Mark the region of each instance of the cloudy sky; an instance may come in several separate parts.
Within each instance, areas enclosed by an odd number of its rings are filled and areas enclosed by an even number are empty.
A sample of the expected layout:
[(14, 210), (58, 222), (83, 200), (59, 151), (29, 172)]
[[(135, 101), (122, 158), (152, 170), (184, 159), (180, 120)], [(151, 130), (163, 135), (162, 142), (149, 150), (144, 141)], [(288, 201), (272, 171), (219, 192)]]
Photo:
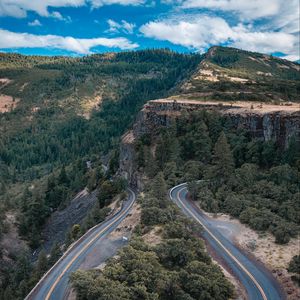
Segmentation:
[(82, 55), (101, 52), (167, 47), (182, 52), (203, 52), (213, 45), (224, 45), (254, 51), (276, 55), (294, 61), (299, 59), (299, 0), (163, 0), (159, 1), (151, 0), (0, 0), (0, 52), (17, 52), (27, 54), (58, 55)]

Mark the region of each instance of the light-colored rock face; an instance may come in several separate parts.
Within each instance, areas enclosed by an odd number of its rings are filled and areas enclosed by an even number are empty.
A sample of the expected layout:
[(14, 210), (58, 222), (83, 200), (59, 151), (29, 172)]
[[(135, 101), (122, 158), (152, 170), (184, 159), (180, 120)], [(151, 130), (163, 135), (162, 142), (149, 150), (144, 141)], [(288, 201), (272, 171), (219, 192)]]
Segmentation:
[(157, 127), (170, 125), (173, 119), (178, 117), (184, 112), (188, 112), (204, 110), (211, 110), (220, 112), (223, 115), (231, 119), (231, 121), (236, 128), (243, 128), (249, 130), (254, 137), (267, 141), (274, 140), (281, 146), (286, 147), (291, 137), (295, 136), (299, 139), (300, 129), (300, 113), (299, 104), (291, 104), (287, 106), (260, 104), (241, 102), (231, 103), (226, 103), (171, 100), (163, 99), (150, 101), (146, 104), (140, 114), (134, 127), (134, 132), (135, 136), (139, 136), (145, 133), (149, 133), (154, 132)]

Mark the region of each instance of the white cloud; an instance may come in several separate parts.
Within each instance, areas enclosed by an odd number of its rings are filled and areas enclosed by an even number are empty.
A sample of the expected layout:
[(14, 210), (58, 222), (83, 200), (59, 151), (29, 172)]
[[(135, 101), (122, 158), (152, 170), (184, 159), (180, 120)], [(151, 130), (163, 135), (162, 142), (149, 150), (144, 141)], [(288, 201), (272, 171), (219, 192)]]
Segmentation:
[(132, 34), (134, 29), (137, 26), (133, 23), (130, 23), (124, 20), (123, 20), (119, 23), (111, 19), (110, 18), (107, 22), (109, 26), (109, 28), (107, 31), (107, 32), (114, 33), (122, 33), (120, 32), (127, 34)]
[(154, 38), (158, 40), (165, 40), (175, 44), (183, 46), (203, 52), (209, 47), (213, 45), (224, 44), (251, 51), (256, 51), (266, 53), (282, 52), (288, 55), (295, 55), (297, 48), (297, 36), (284, 32), (273, 32), (267, 31), (261, 32), (254, 29), (250, 26), (240, 25), (231, 27), (223, 18), (203, 15), (192, 15), (190, 16), (178, 17), (160, 21), (153, 21), (141, 26), (140, 31), (147, 37)]
[(279, 29), (289, 33), (299, 32), (299, 21), (300, 9), (299, 0), (224, 0), (180, 0), (175, 3), (179, 4), (182, 8), (189, 9), (204, 9), (221, 11), (226, 12), (231, 12), (235, 14), (243, 21), (250, 21), (257, 20), (262, 18), (266, 20), (266, 26), (272, 28), (272, 30)]
[(174, 44), (181, 45), (189, 48), (193, 48), (198, 50), (203, 51), (211, 44), (217, 44), (221, 41), (226, 41), (228, 38), (228, 33), (230, 32), (230, 28), (226, 22), (226, 21), (220, 18), (213, 18), (206, 16), (196, 18), (192, 21), (182, 20), (177, 21), (174, 19), (163, 21), (150, 22), (142, 26), (140, 30), (145, 36), (161, 40), (166, 40)]
[(93, 8), (98, 8), (107, 5), (113, 5), (115, 4), (125, 6), (136, 6), (144, 4), (147, 1), (145, 0), (88, 0), (88, 2), (90, 2)]
[(57, 11), (55, 11), (51, 13), (51, 17), (52, 17), (59, 20), (63, 20), (64, 19), (62, 15), (60, 15), (62, 14)]
[(32, 27), (37, 26), (42, 26), (42, 25), (38, 19), (33, 20), (35, 21), (29, 22), (28, 23), (29, 26), (34, 26)]
[(91, 48), (98, 46), (102, 46), (110, 48), (119, 48), (123, 50), (128, 49), (133, 49), (138, 47), (140, 45), (133, 43), (127, 39), (122, 37), (116, 38), (97, 38), (85, 39), (59, 36), (55, 35), (37, 35), (26, 33), (17, 33), (6, 30), (0, 29), (0, 49), (15, 48), (50, 48), (61, 49), (73, 52), (80, 54), (86, 54), (91, 53)]
[[(246, 19), (251, 19), (271, 16), (278, 13), (280, 8), (281, 3), (285, 1), (283, 0), (238, 0), (182, 0), (182, 7), (187, 8), (202, 8), (219, 10), (226, 11), (231, 11), (239, 13), (240, 16)], [(293, 1), (295, 0), (288, 0)]]
[[(68, 7), (79, 7), (89, 5), (93, 8), (97, 8), (106, 5), (118, 4), (123, 6), (130, 5), (139, 5), (143, 4), (146, 0), (0, 0), (0, 16), (9, 16), (19, 18), (23, 18), (27, 16), (27, 12), (30, 11), (36, 12), (39, 15), (45, 17), (49, 17), (53, 16), (53, 13), (49, 12), (49, 7), (55, 8)], [(56, 15), (59, 12), (55, 12)]]
[(69, 16), (62, 16), (60, 12), (56, 11), (53, 11), (49, 16), (53, 18), (58, 20), (68, 22), (66, 23), (71, 23), (72, 21), (71, 17)]
[(48, 9), (49, 6), (58, 8), (59, 7), (79, 7), (85, 5), (86, 1), (84, 0), (1, 0), (0, 5), (0, 16), (9, 16), (21, 18), (27, 16), (27, 11), (31, 11), (35, 12), (41, 16), (47, 17), (52, 16)]

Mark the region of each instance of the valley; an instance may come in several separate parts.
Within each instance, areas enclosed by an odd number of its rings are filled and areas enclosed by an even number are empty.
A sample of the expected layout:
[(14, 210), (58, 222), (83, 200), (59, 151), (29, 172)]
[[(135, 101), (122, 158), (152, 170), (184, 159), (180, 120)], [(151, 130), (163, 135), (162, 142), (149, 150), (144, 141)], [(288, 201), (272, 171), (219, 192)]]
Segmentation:
[[(79, 300), (100, 299), (109, 294), (110, 299), (240, 299), (246, 295), (246, 299), (297, 299), (299, 275), (293, 266), (293, 260), (297, 262), (297, 244), (299, 240), (300, 105), (299, 90), (299, 64), (261, 54), (223, 47), (213, 47), (205, 54), (180, 54), (166, 49), (133, 51), (75, 57), (48, 57), (1, 53), (0, 58), (0, 286), (0, 299), (24, 299), (32, 290), (27, 299), (67, 299), (69, 294)], [(222, 226), (236, 228), (250, 235), (247, 241), (237, 231), (235, 237), (242, 252), (251, 254), (246, 270), (237, 265), (228, 271), (219, 252), (211, 258), (212, 253), (205, 229), (188, 218), (168, 198), (168, 190), (183, 182), (187, 182), (186, 196), (191, 206), (195, 205), (213, 216), (224, 214), (226, 221)], [(233, 241), (226, 231), (216, 225), (217, 234), (221, 234), (224, 244)], [(241, 295), (228, 279), (232, 276), (242, 285), (246, 294)], [(255, 256), (271, 271), (262, 268), (252, 273), (256, 261)], [(12, 239), (21, 251), (6, 246)], [(129, 188), (134, 188), (136, 195), (127, 200)], [(120, 219), (116, 210), (128, 208)], [(271, 247), (273, 253), (262, 253), (264, 247)], [(116, 245), (109, 244), (111, 236), (117, 240)], [(249, 248), (255, 236), (255, 250)], [(218, 264), (222, 265), (231, 275), (225, 274)], [(132, 213), (127, 204), (135, 202)], [(216, 218), (211, 225), (224, 222)], [(286, 251), (290, 252), (288, 257), (280, 257)]]

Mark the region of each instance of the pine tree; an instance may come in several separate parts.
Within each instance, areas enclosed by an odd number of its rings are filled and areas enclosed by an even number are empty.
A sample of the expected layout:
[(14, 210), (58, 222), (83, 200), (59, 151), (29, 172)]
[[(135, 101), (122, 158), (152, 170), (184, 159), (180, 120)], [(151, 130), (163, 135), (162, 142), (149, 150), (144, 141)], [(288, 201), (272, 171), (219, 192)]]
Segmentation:
[(195, 151), (196, 156), (200, 161), (207, 162), (210, 160), (211, 154), (211, 138), (210, 140), (208, 129), (206, 125), (203, 121), (201, 121), (197, 129), (198, 133), (196, 137), (196, 141), (195, 143), (196, 149), (196, 153)]
[(63, 184), (67, 185), (69, 184), (69, 180), (65, 169), (65, 166), (63, 166), (59, 175), (58, 182), (59, 184)]
[(166, 203), (167, 191), (167, 186), (162, 172), (159, 172), (153, 180), (152, 187), (152, 195), (159, 200), (160, 200), (161, 206), (164, 207)]
[(213, 161), (214, 167), (213, 165), (212, 171), (210, 175), (211, 179), (217, 182), (218, 184), (226, 182), (234, 171), (234, 159), (231, 150), (224, 132), (221, 132), (221, 133), (214, 147)]

